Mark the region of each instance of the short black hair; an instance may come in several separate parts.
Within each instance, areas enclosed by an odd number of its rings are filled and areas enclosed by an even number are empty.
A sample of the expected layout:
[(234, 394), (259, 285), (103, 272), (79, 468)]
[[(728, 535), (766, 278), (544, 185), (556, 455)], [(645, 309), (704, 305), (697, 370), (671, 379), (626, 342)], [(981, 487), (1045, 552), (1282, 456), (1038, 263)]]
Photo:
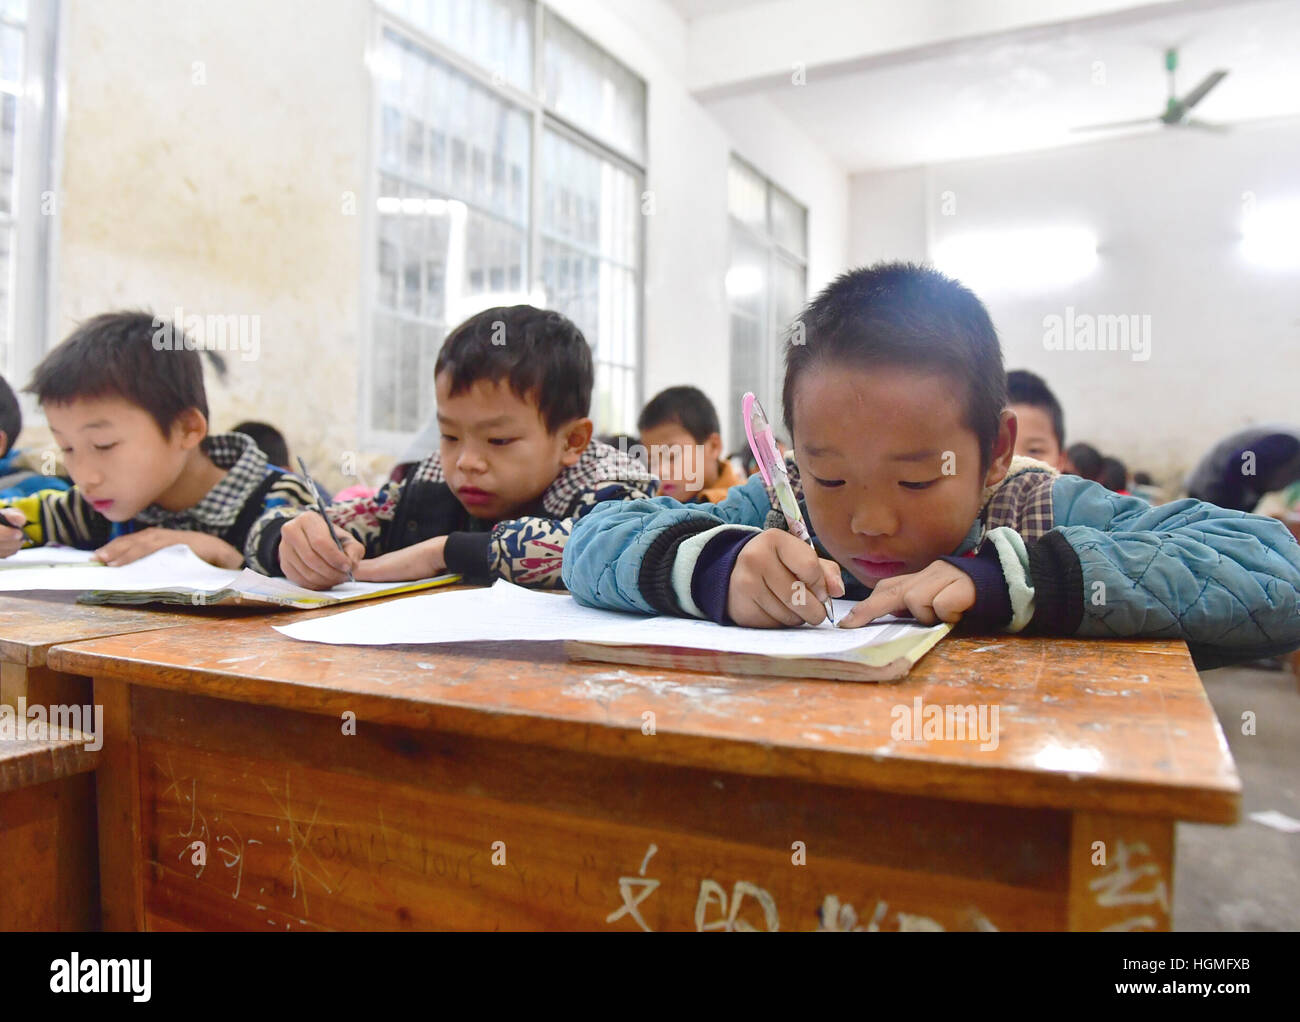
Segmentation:
[(0, 376), (0, 430), (4, 435), (4, 441), (0, 448), (0, 457), (6, 456), (13, 447), (22, 428), (22, 415), (16, 394), (3, 376)]
[(447, 372), (452, 395), (464, 392), (480, 380), (505, 381), (519, 398), (536, 402), (547, 429), (553, 433), (565, 423), (589, 415), (594, 376), (591, 349), (579, 328), (561, 313), (525, 305), (490, 308), (467, 319), (447, 336), (435, 362), (435, 376)]
[(1064, 439), (1065, 433), (1063, 410), (1058, 400), (1045, 381), (1038, 375), (1026, 370), (1012, 370), (1007, 372), (1008, 404), (1013, 405), (1019, 404), (1042, 409), (1049, 415), (1058, 446), (1061, 450), (1065, 449)]
[(965, 424), (976, 434), (981, 454), (981, 474), (989, 467), (1006, 403), (1006, 380), (1000, 343), (985, 306), (967, 287), (932, 268), (905, 262), (885, 262), (843, 273), (810, 302), (788, 332), (785, 353), (786, 370), (783, 392), (784, 420), (791, 437), (795, 436), (794, 399), (797, 381), (806, 370), (823, 365), (892, 366), (943, 374), (965, 385)]
[(721, 434), (721, 427), (715, 407), (708, 397), (696, 387), (684, 385), (671, 387), (662, 391), (649, 401), (642, 410), (638, 419), (639, 432), (672, 422), (678, 423), (697, 443), (705, 443), (712, 434)]
[(274, 427), (266, 423), (258, 421), (245, 421), (233, 427), (231, 431), (247, 435), (252, 438), (258, 448), (264, 452), (270, 465), (285, 468), (289, 467), (288, 462), (289, 457), (287, 443), (282, 433)]
[(1066, 455), (1077, 470), (1079, 475), (1083, 478), (1096, 481), (1100, 472), (1103, 459), (1101, 454), (1094, 446), (1081, 442), (1071, 445), (1066, 451)]
[(1102, 457), (1099, 474), (1096, 481), (1112, 491), (1127, 490), (1128, 474), (1126, 465), (1119, 459), (1112, 456)]
[[(195, 407), (207, 420), (208, 410), (200, 349), (181, 327), (144, 312), (120, 311), (98, 315), (82, 324), (40, 361), (27, 388), (42, 405), (63, 403), (77, 399), (116, 395), (150, 413), (165, 436), (184, 411)], [(214, 351), (203, 351), (221, 373), (225, 363)]]

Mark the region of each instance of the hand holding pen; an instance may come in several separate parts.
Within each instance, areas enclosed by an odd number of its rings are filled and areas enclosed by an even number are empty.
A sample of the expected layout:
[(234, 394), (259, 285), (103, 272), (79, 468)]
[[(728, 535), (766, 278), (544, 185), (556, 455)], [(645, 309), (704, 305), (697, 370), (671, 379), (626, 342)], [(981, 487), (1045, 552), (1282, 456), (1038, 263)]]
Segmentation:
[[(311, 486), (317, 501), (315, 509), (324, 519), (329, 531), (330, 536), (341, 554), (347, 556), (344, 546), (327, 512), (323, 494), (319, 486), (311, 476), (303, 460), (300, 455), (297, 460), (302, 473), (302, 478)], [(347, 577), (350, 582), (354, 582), (355, 578), (350, 568), (347, 571)]]
[[(842, 594), (843, 586), (837, 569), (831, 574), (818, 554), (805, 524), (782, 457), (776, 445), (771, 427), (755, 395), (747, 393), (744, 398), (742, 409), (748, 439), (764, 481), (773, 488), (791, 536), (812, 551), (815, 560), (807, 568), (814, 585), (824, 575), (828, 592), (834, 580)], [(773, 619), (774, 624), (798, 624), (798, 615), (788, 606), (778, 607), (771, 602), (778, 596), (770, 587), (775, 578), (787, 575), (807, 586), (811, 580), (802, 578), (786, 563), (776, 537), (766, 539), (746, 559), (745, 552), (759, 540), (752, 540), (742, 552), (737, 568), (770, 546), (779, 563), (760, 573), (765, 594), (755, 580), (746, 580), (743, 573), (736, 581), (739, 587), (753, 589), (752, 598), (760, 615)], [(834, 623), (833, 605), (829, 597), (821, 600), (828, 621)], [(795, 555), (792, 550), (789, 556), (807, 562), (807, 554)], [(783, 605), (787, 602), (782, 598), (778, 601)]]

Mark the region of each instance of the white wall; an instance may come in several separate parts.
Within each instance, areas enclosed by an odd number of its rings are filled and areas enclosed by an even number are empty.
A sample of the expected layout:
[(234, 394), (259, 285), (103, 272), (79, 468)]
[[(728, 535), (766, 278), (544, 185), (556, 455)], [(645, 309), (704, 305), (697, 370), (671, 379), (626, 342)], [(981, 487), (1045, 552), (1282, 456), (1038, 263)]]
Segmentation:
[[(852, 176), (849, 260), (854, 266), (887, 257), (918, 258), (935, 242), (958, 232), (1069, 222), (1090, 226), (1100, 239), (1096, 271), (1077, 283), (1026, 296), (988, 291), (983, 294), (1001, 336), (1008, 367), (1034, 369), (1050, 382), (1067, 411), (1067, 442), (1085, 440), (1164, 480), (1176, 479), (1219, 437), (1250, 422), (1300, 421), (1295, 387), (1300, 371), (1300, 277), (1249, 265), (1239, 250), (1244, 193), (1252, 192), (1260, 203), (1275, 198), (1300, 198), (1300, 125), (1293, 121), (1243, 126), (1224, 136), (1169, 131), (1036, 154)], [(1151, 316), (1151, 356), (1135, 362), (1130, 352), (1048, 351), (1044, 342), (1044, 317), (1064, 314), (1067, 306), (1094, 315), (1138, 314)], [(956, 215), (942, 214), (941, 195), (952, 191)]]
[[(265, 418), (284, 429), (293, 452), (302, 454), (335, 486), (342, 454), (358, 449), (358, 384), (363, 274), (372, 268), (363, 246), (362, 217), (343, 212), (343, 194), (368, 197), (369, 79), (363, 60), (372, 8), (368, 0), (333, 2), (236, 0), (179, 7), (168, 0), (70, 0), (66, 20), (67, 112), (58, 288), (60, 333), (100, 311), (124, 307), (261, 317), (261, 353), (255, 363), (233, 359), (230, 386), (208, 382), (213, 425), (224, 430), (243, 417)], [(645, 220), (644, 390), (647, 397), (672, 384), (695, 382), (720, 406), (728, 399), (728, 312), (723, 283), (729, 257), (725, 177), (733, 147), (810, 207), (810, 283), (815, 286), (843, 268), (848, 179), (768, 103), (707, 110), (686, 91), (687, 28), (682, 18), (663, 0), (548, 0), (548, 5), (644, 77), (648, 85), (648, 186), (654, 210)], [(361, 451), (360, 466), (371, 480), (385, 471), (392, 458), (378, 451)], [(37, 446), (43, 438), (38, 427), (25, 442)]]

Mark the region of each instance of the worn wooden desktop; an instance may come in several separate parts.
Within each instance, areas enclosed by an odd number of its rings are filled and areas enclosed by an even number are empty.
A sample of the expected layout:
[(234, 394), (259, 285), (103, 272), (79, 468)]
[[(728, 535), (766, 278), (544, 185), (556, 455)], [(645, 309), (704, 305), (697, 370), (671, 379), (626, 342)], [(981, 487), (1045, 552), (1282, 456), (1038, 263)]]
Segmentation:
[[(896, 685), (748, 678), (566, 661), (554, 645), (504, 644), (438, 647), (336, 647), (292, 641), (255, 619), (93, 640), (54, 648), (49, 662), (61, 670), (93, 675), (107, 721), (99, 784), (104, 925), (123, 929), (816, 929), (1038, 929), (1169, 928), (1174, 820), (1236, 821), (1241, 787), (1220, 727), (1182, 643), (949, 637)], [(998, 742), (901, 740), (890, 732), (918, 697), (923, 705), (998, 707)]]
[(76, 603), (77, 592), (31, 592), (0, 594), (0, 704), (16, 707), (20, 695), (30, 704), (84, 704), (90, 701), (91, 687), (89, 678), (72, 676), (53, 670), (47, 664), (48, 649), (57, 644), (191, 623), (196, 619), (180, 613), (115, 606), (85, 605)]
[[(39, 929), (79, 930), (98, 926), (99, 903), (94, 772), (99, 754), (87, 750), (85, 741), (57, 737), (41, 741), (0, 741), (0, 930)], [(54, 644), (172, 626), (194, 620), (176, 614), (117, 607), (78, 605), (75, 594), (50, 592), (0, 595), (0, 707), (42, 706), (48, 720), (50, 706), (92, 706), (91, 679), (52, 670), (47, 663), (47, 652)], [(80, 721), (82, 728), (90, 731), (94, 721)]]

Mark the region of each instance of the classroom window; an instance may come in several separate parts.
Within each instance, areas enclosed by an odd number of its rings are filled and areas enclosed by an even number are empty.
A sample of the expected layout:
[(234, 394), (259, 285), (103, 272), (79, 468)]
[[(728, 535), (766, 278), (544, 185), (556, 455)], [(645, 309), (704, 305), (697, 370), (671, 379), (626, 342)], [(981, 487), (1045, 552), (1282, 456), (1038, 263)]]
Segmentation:
[[(530, 302), (558, 309), (576, 322), (592, 346), (596, 375), (592, 412), (598, 431), (629, 431), (639, 408), (641, 265), (640, 203), (644, 179), (645, 87), (639, 78), (544, 8), (525, 0), (383, 0), (371, 62), (376, 94), (373, 252), (362, 404), (366, 442), (397, 449), (434, 415), (433, 365), (445, 333), (466, 317), (491, 305)], [(597, 104), (577, 98), (589, 86), (605, 98)]]
[(0, 371), (18, 390), (45, 351), (51, 334), (51, 278), (52, 226), (55, 221), (54, 163), (56, 116), (56, 63), (59, 10), (58, 0), (0, 0)]
[(778, 432), (784, 432), (780, 399), (782, 347), (786, 330), (802, 309), (806, 296), (807, 209), (744, 162), (733, 156), (728, 174), (728, 204), (731, 228), (731, 252), (726, 282), (730, 319), (730, 404), (724, 425), (730, 430), (728, 440), (732, 447), (742, 446), (746, 435), (741, 410), (744, 393), (752, 391), (758, 396)]

